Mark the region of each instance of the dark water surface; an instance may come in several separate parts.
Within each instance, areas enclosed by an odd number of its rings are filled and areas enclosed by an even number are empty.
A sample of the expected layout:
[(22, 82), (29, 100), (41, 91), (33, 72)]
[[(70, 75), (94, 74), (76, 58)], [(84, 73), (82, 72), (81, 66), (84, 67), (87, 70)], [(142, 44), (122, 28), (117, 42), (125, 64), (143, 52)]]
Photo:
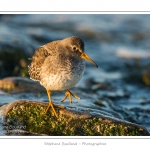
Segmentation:
[[(63, 105), (77, 108), (92, 109), (94, 113), (104, 112), (106, 111), (110, 114), (115, 114), (128, 121), (142, 125), (150, 131), (150, 15), (114, 15), (72, 15), (66, 14), (62, 15), (56, 14), (58, 15), (49, 14), (37, 15), (31, 14), (33, 15), (0, 15), (0, 78), (11, 76), (18, 76), (29, 77), (27, 71), (27, 66), (29, 63), (27, 59), (31, 57), (35, 49), (45, 43), (55, 40), (64, 38), (75, 35), (80, 37), (84, 41), (86, 53), (98, 64), (99, 68), (96, 68), (87, 62), (86, 65), (86, 70), (82, 79), (73, 90), (82, 93), (82, 100), (78, 101), (74, 100), (72, 105), (67, 100)], [(39, 95), (32, 93), (20, 93), (11, 95), (7, 95), (0, 93), (0, 104), (2, 105), (16, 99), (31, 99), (41, 101), (47, 101), (47, 94)], [(55, 103), (60, 104), (60, 100), (63, 98), (63, 94), (58, 95), (54, 93), (53, 96)]]

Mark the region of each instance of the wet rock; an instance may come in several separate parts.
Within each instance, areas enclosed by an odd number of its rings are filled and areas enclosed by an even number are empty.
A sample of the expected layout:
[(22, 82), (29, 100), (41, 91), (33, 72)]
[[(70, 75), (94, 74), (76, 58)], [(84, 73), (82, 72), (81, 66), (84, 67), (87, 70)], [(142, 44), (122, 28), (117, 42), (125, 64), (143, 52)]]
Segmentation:
[(150, 86), (150, 64), (148, 68), (148, 69), (142, 73), (142, 79), (145, 84), (149, 86)]
[[(100, 115), (93, 115), (88, 112), (82, 111), (76, 111), (63, 107), (56, 107), (56, 110), (60, 118), (56, 118), (52, 112), (50, 111), (45, 115), (44, 113), (47, 106), (47, 104), (39, 102), (17, 100), (10, 103), (1, 107), (0, 108), (1, 115), (5, 118), (4, 120), (5, 126), (13, 127), (13, 130), (17, 127), (19, 126), (25, 129), (21, 129), (31, 133), (51, 135), (79, 135), (77, 136), (86, 135), (93, 135), (91, 136), (98, 135), (111, 136), (115, 135), (118, 136), (120, 135), (125, 136), (129, 135), (133, 136), (136, 135), (136, 136), (143, 135), (149, 135), (149, 133), (144, 127), (134, 124), (118, 119), (114, 119), (106, 116)], [(10, 129), (5, 129), (8, 130)], [(11, 128), (10, 131), (11, 133)]]
[(1, 80), (0, 81), (0, 89), (6, 92), (12, 93), (17, 92), (43, 92), (43, 91), (45, 92), (44, 86), (43, 88), (39, 83), (29, 79), (30, 78), (14, 77), (8, 77), (6, 78), (5, 78)]

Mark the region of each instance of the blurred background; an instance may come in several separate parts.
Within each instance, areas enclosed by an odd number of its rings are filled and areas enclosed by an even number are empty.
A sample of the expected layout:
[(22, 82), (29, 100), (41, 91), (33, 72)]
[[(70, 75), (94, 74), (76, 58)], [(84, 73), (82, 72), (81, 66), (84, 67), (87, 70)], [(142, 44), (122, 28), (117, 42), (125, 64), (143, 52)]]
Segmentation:
[[(98, 69), (86, 61), (86, 70), (82, 79), (74, 89), (81, 94), (77, 94), (83, 99), (79, 101), (74, 100), (73, 104), (69, 105), (69, 101), (62, 104), (74, 107), (93, 110), (93, 113), (97, 114), (101, 113), (105, 114), (139, 124), (145, 127), (150, 131), (150, 15), (128, 14), (86, 14), (82, 15), (70, 14), (42, 14), (22, 15), (16, 14), (18, 15), (0, 15), (0, 79), (14, 76), (25, 77), (29, 78), (28, 69), (30, 62), (27, 58), (31, 58), (37, 48), (42, 45), (52, 41), (65, 38), (74, 35), (79, 37), (84, 41), (86, 53), (97, 63), (99, 67)], [(21, 94), (12, 94), (10, 98), (4, 97), (1, 93), (0, 105), (10, 102), (15, 99), (30, 99), (42, 101), (46, 101), (47, 97), (46, 95), (35, 95), (27, 93), (23, 93)], [(64, 97), (55, 95), (56, 103), (60, 104), (60, 100)]]

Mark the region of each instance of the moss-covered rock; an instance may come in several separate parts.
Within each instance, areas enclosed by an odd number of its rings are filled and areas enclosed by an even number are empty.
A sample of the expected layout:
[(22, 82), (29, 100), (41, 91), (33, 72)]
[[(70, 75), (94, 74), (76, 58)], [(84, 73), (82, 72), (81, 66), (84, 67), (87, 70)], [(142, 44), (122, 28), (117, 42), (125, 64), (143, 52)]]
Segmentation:
[(52, 111), (47, 111), (49, 112), (45, 115), (44, 113), (47, 106), (47, 104), (39, 102), (28, 101), (24, 101), (18, 100), (5, 105), (0, 108), (1, 114), (5, 116), (5, 124), (14, 127), (21, 126), (25, 128), (22, 130), (25, 130), (33, 134), (34, 133), (42, 135), (67, 135), (90, 136), (125, 136), (144, 136), (144, 135), (148, 136), (150, 134), (149, 133), (144, 127), (134, 124), (121, 120), (117, 120), (104, 116), (96, 116), (91, 114), (84, 111), (77, 112), (70, 109), (66, 109), (65, 107), (56, 107), (56, 110), (59, 116), (58, 118), (55, 117)]

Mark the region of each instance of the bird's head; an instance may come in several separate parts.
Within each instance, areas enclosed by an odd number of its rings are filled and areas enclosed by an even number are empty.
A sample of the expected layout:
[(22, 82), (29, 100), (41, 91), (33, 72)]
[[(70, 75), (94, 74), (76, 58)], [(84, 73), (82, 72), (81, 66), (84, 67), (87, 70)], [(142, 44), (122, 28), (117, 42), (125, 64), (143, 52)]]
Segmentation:
[(75, 36), (73, 36), (62, 40), (63, 44), (65, 47), (66, 50), (67, 48), (66, 54), (68, 51), (68, 53), (76, 56), (86, 60), (93, 64), (94, 66), (98, 68), (98, 66), (84, 51), (84, 42), (79, 38)]

